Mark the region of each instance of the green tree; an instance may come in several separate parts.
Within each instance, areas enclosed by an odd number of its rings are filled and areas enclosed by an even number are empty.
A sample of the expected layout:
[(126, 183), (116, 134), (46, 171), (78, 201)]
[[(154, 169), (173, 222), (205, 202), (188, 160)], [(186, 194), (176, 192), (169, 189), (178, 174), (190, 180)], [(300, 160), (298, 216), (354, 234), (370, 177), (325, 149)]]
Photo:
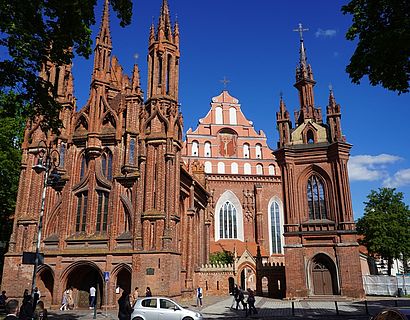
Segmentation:
[(381, 85), (386, 89), (402, 93), (409, 91), (410, 71), (410, 2), (407, 0), (351, 0), (348, 4), (342, 7), (343, 14), (351, 14), (353, 22), (346, 34), (347, 40), (355, 40), (358, 36), (358, 41), (357, 46), (346, 69), (353, 83), (358, 84), (363, 77), (367, 75), (371, 85)]
[(393, 188), (381, 188), (377, 191), (372, 190), (368, 196), (368, 202), (365, 202), (364, 216), (358, 219), (357, 224), (357, 232), (365, 237), (360, 242), (367, 247), (370, 254), (380, 254), (383, 258), (388, 260), (388, 272), (391, 276), (391, 267), (394, 259), (402, 258), (403, 256), (408, 257), (410, 252), (410, 211), (407, 205), (403, 201), (403, 194), (397, 191)]
[[(15, 106), (24, 108), (18, 112), (29, 117), (41, 116), (43, 129), (53, 128), (56, 132), (61, 125), (58, 115), (61, 107), (55, 100), (52, 94), (55, 92), (51, 83), (39, 77), (39, 73), (43, 64), (47, 61), (60, 65), (69, 64), (75, 54), (88, 58), (92, 52), (91, 47), (92, 43), (90, 26), (95, 23), (94, 11), (97, 0), (20, 0), (16, 1), (0, 0), (0, 48), (3, 52), (7, 49), (7, 54), (2, 54), (0, 58), (0, 94), (12, 91), (18, 93), (18, 100), (25, 102)], [(132, 6), (132, 0), (109, 0), (112, 6), (120, 20), (121, 27), (127, 25), (131, 22)]]
[[(25, 121), (18, 111), (21, 110), (20, 102), (17, 95), (10, 92), (8, 95), (0, 94), (0, 204), (0, 242), (8, 243), (12, 229), (12, 217), (14, 213), (18, 187), (21, 162), (21, 144), (24, 128)], [(3, 257), (0, 249), (0, 278), (2, 274)]]
[(234, 256), (232, 252), (230, 251), (225, 250), (220, 252), (211, 253), (209, 259), (211, 264), (232, 264), (234, 259)]

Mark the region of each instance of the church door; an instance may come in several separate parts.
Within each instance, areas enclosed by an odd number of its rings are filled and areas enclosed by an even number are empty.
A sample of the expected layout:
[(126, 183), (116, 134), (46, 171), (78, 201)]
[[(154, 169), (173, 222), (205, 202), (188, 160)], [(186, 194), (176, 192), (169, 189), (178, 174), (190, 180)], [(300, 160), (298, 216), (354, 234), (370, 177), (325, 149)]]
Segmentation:
[(330, 270), (323, 264), (320, 262), (315, 262), (313, 267), (312, 274), (313, 278), (314, 294), (317, 295), (332, 295), (333, 293), (332, 278)]

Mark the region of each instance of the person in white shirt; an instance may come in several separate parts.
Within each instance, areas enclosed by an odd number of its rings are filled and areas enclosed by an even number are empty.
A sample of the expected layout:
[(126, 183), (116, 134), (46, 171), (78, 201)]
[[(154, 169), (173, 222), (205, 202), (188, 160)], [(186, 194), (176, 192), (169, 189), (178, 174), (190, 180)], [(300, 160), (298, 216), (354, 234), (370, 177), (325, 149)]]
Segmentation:
[(96, 288), (93, 286), (91, 286), (89, 292), (90, 297), (89, 298), (90, 305), (90, 309), (94, 309), (96, 305)]

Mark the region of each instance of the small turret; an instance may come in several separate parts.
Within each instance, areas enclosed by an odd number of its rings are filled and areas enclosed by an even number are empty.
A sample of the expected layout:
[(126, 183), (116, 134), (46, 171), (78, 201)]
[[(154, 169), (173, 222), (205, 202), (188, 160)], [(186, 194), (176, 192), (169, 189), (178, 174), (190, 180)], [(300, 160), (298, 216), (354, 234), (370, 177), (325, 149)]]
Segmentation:
[(329, 97), (329, 104), (327, 107), (327, 123), (329, 127), (329, 142), (344, 141), (344, 139), (341, 132), (341, 110), (340, 105), (336, 103), (334, 96), (333, 90), (334, 89), (330, 88)]

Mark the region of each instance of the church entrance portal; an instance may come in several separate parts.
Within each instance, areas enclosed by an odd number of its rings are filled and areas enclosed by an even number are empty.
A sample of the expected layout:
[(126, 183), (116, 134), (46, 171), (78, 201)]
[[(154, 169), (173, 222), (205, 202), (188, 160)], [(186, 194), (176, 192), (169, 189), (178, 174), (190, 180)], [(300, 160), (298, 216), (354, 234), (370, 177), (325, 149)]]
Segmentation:
[(313, 295), (331, 295), (338, 294), (337, 286), (336, 269), (335, 265), (330, 258), (323, 254), (319, 254), (313, 258), (311, 268), (313, 291)]
[(82, 264), (84, 265), (79, 265), (73, 268), (70, 272), (67, 279), (67, 287), (73, 287), (73, 293), (75, 306), (79, 308), (89, 308), (89, 290), (92, 285), (97, 289), (96, 300), (97, 298), (97, 307), (100, 308), (103, 301), (103, 281), (101, 273), (96, 266), (91, 265), (87, 264)]
[(129, 293), (131, 293), (131, 272), (125, 268), (124, 268), (120, 270), (117, 275), (117, 281), (116, 288), (118, 288), (118, 287), (125, 291)]

